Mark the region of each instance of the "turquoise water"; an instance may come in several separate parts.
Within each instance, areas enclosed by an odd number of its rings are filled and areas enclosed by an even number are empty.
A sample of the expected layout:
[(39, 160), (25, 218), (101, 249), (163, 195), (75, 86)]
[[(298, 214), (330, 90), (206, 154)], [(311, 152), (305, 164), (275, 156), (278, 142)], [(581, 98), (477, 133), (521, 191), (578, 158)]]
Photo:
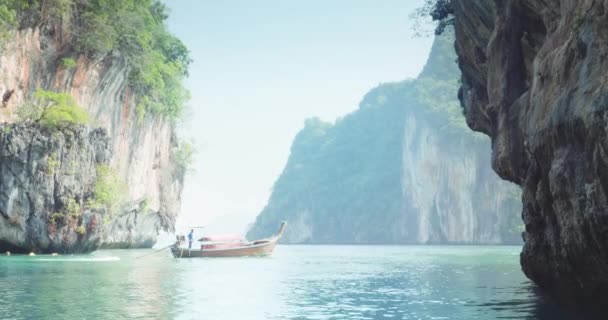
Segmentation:
[(518, 261), (520, 247), (428, 246), (278, 246), (273, 257), (265, 258), (173, 259), (167, 253), (136, 259), (152, 250), (111, 250), (76, 256), (0, 257), (0, 318), (7, 319), (248, 319), (569, 319), (566, 314), (538, 296), (533, 286), (521, 273)]

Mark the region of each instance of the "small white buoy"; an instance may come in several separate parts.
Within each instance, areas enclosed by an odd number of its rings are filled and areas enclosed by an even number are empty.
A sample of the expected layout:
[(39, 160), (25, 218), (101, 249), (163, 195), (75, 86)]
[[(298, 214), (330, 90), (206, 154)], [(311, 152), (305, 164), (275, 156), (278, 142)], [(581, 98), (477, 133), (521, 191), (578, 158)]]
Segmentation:
[(32, 252), (31, 253), (30, 251), (29, 256), (35, 256), (36, 254)]
[(11, 252), (10, 251), (6, 251), (5, 255), (8, 256), (12, 255), (11, 254)]

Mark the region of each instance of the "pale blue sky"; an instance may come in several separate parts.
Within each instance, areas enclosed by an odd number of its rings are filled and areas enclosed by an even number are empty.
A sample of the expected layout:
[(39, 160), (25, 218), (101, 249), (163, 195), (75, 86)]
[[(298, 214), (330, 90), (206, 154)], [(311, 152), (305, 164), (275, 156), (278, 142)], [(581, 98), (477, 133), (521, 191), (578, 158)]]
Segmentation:
[(194, 61), (187, 84), (192, 93), (191, 110), (185, 126), (198, 145), (196, 173), (187, 178), (183, 199), (181, 225), (212, 224), (216, 230), (238, 232), (259, 213), (267, 201), (272, 185), (286, 163), (293, 137), (301, 129), (306, 118), (316, 116), (329, 121), (355, 110), (364, 94), (379, 83), (414, 77), (420, 72), (430, 49), (432, 38), (414, 38), (411, 30), (410, 13), (424, 1), (420, 0), (315, 0), (300, 1), (279, 0), (166, 0), (172, 12), (168, 27), (189, 47)]

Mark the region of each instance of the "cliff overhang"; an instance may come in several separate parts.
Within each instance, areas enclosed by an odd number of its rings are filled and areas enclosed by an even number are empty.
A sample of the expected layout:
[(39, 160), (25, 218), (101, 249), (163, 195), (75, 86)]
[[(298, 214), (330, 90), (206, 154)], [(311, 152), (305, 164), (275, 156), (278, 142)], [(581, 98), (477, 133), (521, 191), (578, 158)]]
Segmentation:
[(555, 297), (566, 303), (603, 309), (608, 298), (608, 161), (607, 147), (608, 93), (606, 89), (608, 68), (608, 22), (606, 1), (522, 1), (518, 0), (496, 1), (478, 1), (452, 0), (459, 67), (462, 72), (462, 84), (459, 94), (469, 127), (489, 135), (492, 140), (492, 166), (501, 177), (519, 184), (523, 191), (524, 248), (521, 257), (522, 268), (526, 275)]

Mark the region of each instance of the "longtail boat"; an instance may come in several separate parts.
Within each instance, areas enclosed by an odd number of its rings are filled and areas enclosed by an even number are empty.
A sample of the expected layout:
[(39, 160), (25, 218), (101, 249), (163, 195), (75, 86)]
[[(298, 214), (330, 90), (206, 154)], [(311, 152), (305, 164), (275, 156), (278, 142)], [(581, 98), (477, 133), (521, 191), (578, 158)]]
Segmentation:
[(211, 257), (233, 257), (256, 256), (266, 256), (271, 255), (275, 247), (282, 235), (286, 226), (286, 222), (282, 222), (277, 234), (269, 238), (252, 241), (247, 241), (243, 239), (239, 239), (223, 237), (204, 237), (199, 240), (201, 244), (200, 248), (190, 249), (181, 246), (186, 243), (184, 236), (178, 236), (175, 244), (171, 247), (171, 251), (174, 258), (188, 258)]

